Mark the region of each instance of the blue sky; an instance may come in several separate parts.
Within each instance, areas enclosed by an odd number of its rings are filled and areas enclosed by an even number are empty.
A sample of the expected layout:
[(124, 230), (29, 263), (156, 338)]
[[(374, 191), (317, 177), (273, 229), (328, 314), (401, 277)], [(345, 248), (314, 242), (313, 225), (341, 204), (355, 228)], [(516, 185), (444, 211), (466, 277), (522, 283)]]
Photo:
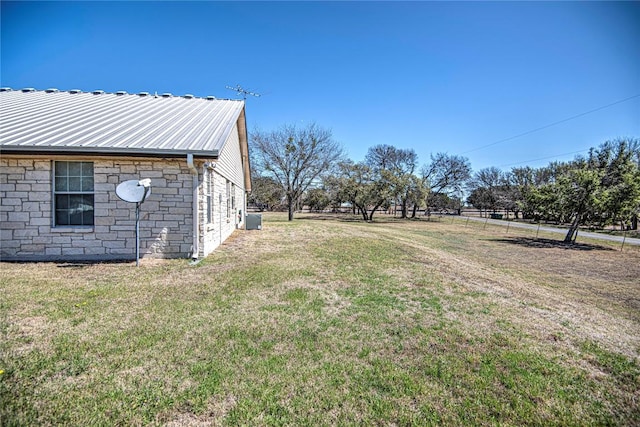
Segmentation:
[(545, 166), (550, 160), (569, 160), (575, 153), (619, 136), (640, 137), (640, 96), (502, 143), (497, 142), (640, 94), (640, 2), (42, 2), (1, 2), (1, 85), (16, 88), (25, 87), (139, 92), (144, 91), (235, 98), (236, 94), (224, 87), (240, 85), (263, 96), (247, 100), (248, 127), (269, 130), (285, 124), (314, 122), (330, 129), (352, 160), (362, 160), (369, 147), (381, 143), (416, 150), (422, 164), (428, 162), (430, 153), (441, 152), (466, 155), (475, 170), (494, 165), (506, 170), (515, 165)]

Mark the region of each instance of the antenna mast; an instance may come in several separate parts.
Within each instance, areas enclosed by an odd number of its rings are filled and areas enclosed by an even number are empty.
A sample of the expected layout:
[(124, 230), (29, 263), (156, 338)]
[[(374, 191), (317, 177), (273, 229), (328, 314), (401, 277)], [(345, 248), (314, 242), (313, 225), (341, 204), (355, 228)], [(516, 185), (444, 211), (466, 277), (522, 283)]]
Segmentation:
[(226, 86), (227, 89), (232, 90), (238, 93), (243, 95), (243, 99), (245, 100), (247, 99), (247, 95), (250, 95), (255, 97), (259, 97), (262, 96), (258, 93), (246, 90), (239, 85), (235, 86), (237, 87)]

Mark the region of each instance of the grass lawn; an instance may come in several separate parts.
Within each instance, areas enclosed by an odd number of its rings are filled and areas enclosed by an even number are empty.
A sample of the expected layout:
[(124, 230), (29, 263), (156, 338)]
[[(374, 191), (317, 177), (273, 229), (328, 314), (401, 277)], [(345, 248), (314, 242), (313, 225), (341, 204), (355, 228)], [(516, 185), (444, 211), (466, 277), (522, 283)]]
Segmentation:
[(262, 231), (240, 232), (209, 257), (193, 267), (187, 260), (143, 261), (138, 269), (133, 263), (108, 264), (0, 263), (0, 425), (166, 425), (170, 426), (241, 425), (640, 425), (640, 248), (583, 241), (573, 248), (559, 243), (560, 237), (532, 231), (500, 228), (446, 218), (432, 221), (404, 221), (381, 217), (369, 225), (348, 217), (300, 215), (291, 223), (281, 214), (266, 214)]

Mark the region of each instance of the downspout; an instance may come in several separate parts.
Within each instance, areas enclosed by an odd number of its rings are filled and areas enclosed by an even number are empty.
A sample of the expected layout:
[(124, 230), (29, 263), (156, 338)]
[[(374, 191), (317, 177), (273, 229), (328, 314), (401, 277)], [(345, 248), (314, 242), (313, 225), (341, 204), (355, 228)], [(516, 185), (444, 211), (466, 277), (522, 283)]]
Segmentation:
[(192, 259), (197, 260), (199, 256), (199, 240), (198, 225), (199, 221), (198, 208), (198, 171), (194, 164), (193, 154), (189, 153), (187, 155), (187, 165), (192, 175), (192, 187), (193, 191), (192, 200), (193, 215), (192, 213), (193, 231), (193, 248)]

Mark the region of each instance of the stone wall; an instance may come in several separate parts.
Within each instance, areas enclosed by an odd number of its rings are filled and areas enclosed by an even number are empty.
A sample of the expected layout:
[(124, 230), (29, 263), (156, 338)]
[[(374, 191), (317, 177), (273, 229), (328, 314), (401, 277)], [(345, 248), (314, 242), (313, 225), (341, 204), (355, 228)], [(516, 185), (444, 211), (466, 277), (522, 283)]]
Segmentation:
[[(131, 179), (151, 178), (152, 193), (141, 206), (140, 237), (140, 257), (190, 257), (192, 249), (192, 177), (184, 159), (151, 159), (91, 157), (74, 158), (62, 157), (54, 159), (42, 156), (18, 157), (3, 154), (0, 164), (0, 257), (4, 260), (16, 259), (21, 260), (93, 259), (102, 260), (135, 258), (135, 204), (121, 201), (114, 192), (120, 182)], [(52, 176), (53, 160), (90, 161), (94, 162), (94, 227), (53, 227), (52, 202)]]

